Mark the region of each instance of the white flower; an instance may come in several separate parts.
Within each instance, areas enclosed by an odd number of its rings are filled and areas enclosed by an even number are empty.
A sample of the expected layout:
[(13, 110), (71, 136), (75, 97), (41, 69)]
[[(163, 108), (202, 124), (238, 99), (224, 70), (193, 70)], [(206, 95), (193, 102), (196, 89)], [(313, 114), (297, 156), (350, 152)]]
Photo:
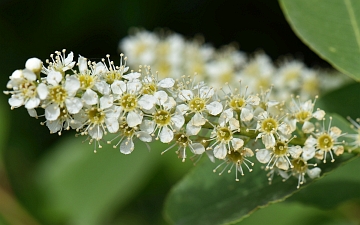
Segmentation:
[(219, 174), (220, 175), (225, 171), (229, 164), (231, 164), (231, 166), (229, 170), (228, 169), (228, 173), (232, 173), (230, 172), (235, 164), (236, 170), (236, 176), (234, 180), (239, 181), (238, 177), (238, 173), (239, 171), (242, 176), (244, 176), (242, 165), (246, 165), (245, 166), (249, 171), (250, 173), (252, 170), (247, 163), (248, 163), (252, 166), (255, 164), (251, 162), (251, 161), (247, 159), (247, 157), (251, 157), (254, 155), (251, 149), (244, 147), (237, 150), (232, 149), (231, 151), (227, 153), (226, 157), (224, 162), (217, 166), (213, 171), (214, 172), (224, 164), (226, 164), (224, 168)]
[(76, 114), (83, 108), (83, 104), (80, 98), (76, 97), (77, 92), (80, 87), (80, 83), (78, 79), (74, 76), (67, 76), (65, 82), (58, 85), (50, 86), (46, 87), (48, 92), (46, 101), (45, 106), (45, 116), (47, 120), (52, 121), (57, 120), (61, 113), (62, 110), (71, 114)]
[(39, 76), (42, 69), (43, 63), (40, 59), (36, 58), (31, 58), (27, 60), (25, 64), (25, 68), (32, 71), (37, 75)]
[(174, 136), (174, 132), (179, 131), (183, 125), (185, 121), (185, 119), (183, 115), (177, 111), (171, 113), (175, 107), (176, 103), (172, 97), (168, 97), (168, 95), (164, 92), (159, 91), (156, 95), (157, 97), (156, 105), (158, 106), (150, 117), (154, 120), (149, 120), (145, 119), (140, 126), (141, 130), (148, 132), (150, 134), (155, 134), (158, 129), (156, 139), (160, 138), (160, 141), (164, 143), (168, 143), (173, 140)]
[(261, 138), (263, 143), (267, 149), (274, 147), (276, 143), (276, 137), (282, 140), (284, 140), (288, 139), (289, 135), (291, 132), (290, 127), (287, 123), (283, 122), (280, 122), (281, 118), (271, 116), (267, 111), (262, 111), (258, 116), (258, 121), (256, 129), (259, 133), (256, 139)]
[(192, 153), (198, 155), (200, 155), (205, 152), (205, 147), (200, 143), (193, 142), (190, 138), (190, 137), (191, 136), (184, 132), (178, 132), (174, 134), (174, 139), (175, 143), (163, 151), (162, 152), (161, 154), (163, 154), (169, 150), (173, 148), (177, 145), (178, 145), (177, 151), (176, 152), (178, 156), (178, 157), (182, 159), (182, 163), (183, 161), (184, 163), (187, 156), (186, 153), (186, 149), (189, 148)]
[(309, 136), (305, 142), (304, 153), (305, 159), (311, 158), (309, 157), (314, 156), (319, 159), (323, 160), (324, 163), (326, 163), (326, 159), (328, 152), (331, 157), (331, 162), (335, 161), (333, 153), (337, 156), (343, 154), (344, 150), (343, 142), (338, 142), (337, 139), (343, 135), (340, 129), (336, 127), (331, 127), (331, 116), (330, 120), (327, 130), (323, 124), (321, 131), (313, 134), (316, 137)]
[(348, 118), (348, 119), (351, 123), (353, 127), (354, 128), (355, 128), (357, 133), (355, 134), (346, 134), (345, 137), (347, 137), (353, 140), (353, 141), (348, 144), (351, 146), (352, 146), (349, 150), (350, 152), (355, 149), (360, 147), (360, 119), (358, 119), (355, 121), (349, 117)]
[(55, 52), (55, 58), (53, 54), (50, 55), (50, 56), (52, 60), (51, 63), (49, 60), (45, 61), (49, 64), (47, 68), (45, 67), (43, 67), (42, 71), (44, 74), (48, 74), (52, 71), (56, 71), (61, 73), (64, 77), (66, 71), (71, 69), (74, 67), (75, 63), (73, 60), (73, 54), (71, 51), (65, 58), (65, 55), (66, 49), (62, 50), (62, 54), (58, 51)]
[(5, 91), (4, 94), (11, 94), (11, 98), (8, 101), (12, 109), (17, 108), (23, 105), (28, 109), (33, 109), (39, 106), (40, 102), (46, 98), (47, 94), (46, 89), (46, 85), (42, 83), (38, 84), (36, 81), (36, 76), (33, 71), (26, 69), (22, 70), (17, 70), (10, 76), (10, 80), (7, 85), (7, 87), (13, 89), (12, 91)]
[[(293, 167), (291, 170), (291, 174), (296, 177), (298, 177), (298, 183), (297, 188), (301, 187), (299, 186), (306, 182), (305, 178), (305, 174), (306, 174), (312, 179), (316, 178), (320, 176), (321, 170), (320, 168), (316, 167), (318, 165), (314, 164), (308, 164), (306, 159), (299, 157), (300, 158), (295, 158), (291, 160)], [(309, 170), (309, 166), (313, 166), (315, 168), (310, 169)]]

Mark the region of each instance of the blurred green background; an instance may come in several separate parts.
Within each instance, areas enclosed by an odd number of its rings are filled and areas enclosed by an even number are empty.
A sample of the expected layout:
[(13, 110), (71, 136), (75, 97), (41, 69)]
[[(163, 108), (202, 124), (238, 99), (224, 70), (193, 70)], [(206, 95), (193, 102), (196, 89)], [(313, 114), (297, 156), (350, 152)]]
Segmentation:
[[(181, 163), (173, 152), (160, 156), (162, 145), (153, 145), (150, 154), (144, 144), (137, 144), (138, 148), (130, 155), (124, 156), (116, 149), (105, 147), (94, 154), (92, 146), (82, 142), (86, 139), (82, 137), (74, 138), (74, 132), (64, 132), (62, 136), (50, 135), (47, 128), (40, 125), (41, 119), (30, 118), (24, 107), (11, 111), (5, 95), (0, 95), (0, 224), (158, 224), (167, 224), (162, 215), (163, 203), (167, 193), (173, 185), (193, 167), (191, 160)], [(119, 60), (118, 43), (120, 39), (126, 36), (131, 27), (142, 27), (146, 29), (167, 28), (188, 37), (200, 34), (204, 36), (206, 42), (218, 47), (234, 42), (238, 43), (241, 50), (247, 53), (263, 50), (275, 60), (282, 56), (292, 56), (303, 61), (310, 67), (329, 67), (329, 65), (308, 49), (294, 34), (287, 23), (276, 1), (260, 0), (227, 1), (185, 0), (181, 1), (157, 0), (146, 1), (136, 0), (113, 1), (109, 0), (96, 1), (78, 0), (49, 1), (41, 0), (23, 1), (17, 0), (1, 0), (0, 5), (0, 66), (1, 70), (0, 83), (4, 91), (9, 77), (14, 70), (24, 68), (25, 61), (32, 56), (45, 60), (56, 50), (66, 49), (91, 59), (99, 59), (110, 53), (115, 62)], [(289, 224), (293, 219), (300, 220), (295, 215), (303, 215), (304, 225), (313, 217), (325, 221), (337, 221), (332, 219), (335, 213), (318, 209), (295, 202), (287, 202), (262, 210), (245, 220), (240, 224), (258, 224), (257, 217), (262, 221), (272, 221), (275, 212), (283, 212), (287, 210), (295, 218), (273, 220), (277, 224)], [(341, 223), (345, 213), (338, 212)], [(350, 213), (346, 218), (352, 218), (354, 213)]]

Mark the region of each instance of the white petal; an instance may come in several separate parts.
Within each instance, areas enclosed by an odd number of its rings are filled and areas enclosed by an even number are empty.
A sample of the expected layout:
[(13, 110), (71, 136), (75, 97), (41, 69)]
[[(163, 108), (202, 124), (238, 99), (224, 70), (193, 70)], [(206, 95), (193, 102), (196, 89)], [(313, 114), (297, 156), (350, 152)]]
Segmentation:
[(36, 79), (36, 75), (33, 71), (26, 69), (25, 68), (22, 72), (22, 76), (28, 80), (31, 81), (35, 81)]
[(126, 138), (125, 138), (120, 145), (120, 152), (124, 154), (130, 154), (134, 149), (134, 144), (131, 138), (130, 140)]
[(112, 93), (113, 92), (114, 94), (118, 94), (120, 95), (124, 93), (125, 91), (126, 93), (126, 83), (122, 81), (118, 80), (117, 80), (115, 81), (111, 84)]
[(178, 130), (182, 127), (185, 122), (185, 119), (183, 115), (179, 114), (175, 114), (175, 115), (171, 117), (171, 122), (172, 122), (175, 129)]
[(196, 126), (192, 125), (189, 121), (189, 123), (187, 123), (186, 128), (186, 134), (189, 135), (196, 135), (200, 132), (201, 128), (201, 126)]
[(312, 179), (319, 177), (321, 172), (321, 169), (317, 167), (315, 167), (315, 168), (307, 170), (307, 172), (308, 176)]
[(201, 154), (205, 152), (205, 148), (202, 144), (198, 143), (194, 143), (190, 145), (190, 149), (192, 150), (194, 154)]
[(65, 83), (65, 89), (68, 93), (69, 95), (74, 96), (75, 96), (76, 93), (80, 87), (80, 81), (74, 76), (69, 76), (71, 77), (67, 77)]
[(302, 158), (306, 161), (313, 158), (314, 157), (316, 152), (315, 149), (316, 148), (305, 146), (303, 148)]
[(181, 90), (178, 95), (179, 98), (183, 101), (190, 101), (193, 97), (193, 92), (189, 90)]
[(37, 117), (37, 113), (35, 109), (27, 109), (28, 113), (31, 117), (35, 117), (36, 118)]
[(151, 110), (154, 106), (155, 105), (157, 100), (154, 96), (146, 94), (144, 94), (138, 101), (139, 106), (144, 109), (147, 110)]
[(83, 94), (82, 99), (87, 105), (93, 105), (98, 103), (98, 97), (97, 93), (90, 89), (87, 89), (85, 93)]
[(159, 91), (154, 94), (154, 95), (157, 100), (157, 104), (159, 105), (163, 105), (168, 99), (168, 94), (164, 91)]
[(130, 93), (134, 94), (138, 93), (141, 89), (142, 87), (142, 83), (138, 80), (134, 80), (127, 82), (127, 92)]
[(43, 100), (47, 97), (49, 91), (47, 86), (43, 83), (40, 83), (37, 88), (37, 92), (39, 96), (40, 99)]
[(186, 104), (181, 104), (176, 107), (176, 111), (182, 114), (182, 115), (186, 114), (189, 108)]
[(117, 119), (118, 118), (110, 117), (112, 118), (107, 118), (105, 119), (105, 123), (107, 128), (110, 133), (114, 133), (118, 131), (119, 129), (119, 123)]
[(60, 81), (61, 81), (63, 77), (61, 73), (57, 71), (50, 71), (47, 76), (46, 79), (46, 81), (50, 84), (54, 86), (58, 85)]
[(65, 100), (65, 104), (69, 113), (71, 114), (75, 114), (79, 112), (82, 109), (83, 105), (81, 99), (77, 98), (78, 97), (74, 97), (72, 98), (68, 98)]
[(138, 113), (134, 112), (135, 111), (130, 111), (129, 113), (128, 111), (127, 120), (126, 118), (127, 123), (129, 126), (130, 127), (134, 127), (142, 123), (143, 116)]
[(101, 94), (105, 95), (109, 95), (110, 93), (110, 88), (109, 84), (108, 84), (104, 81), (99, 81), (101, 82), (96, 82), (95, 84), (96, 90), (100, 92)]
[(260, 101), (260, 98), (259, 97), (255, 95), (252, 95), (248, 97), (246, 101), (248, 104), (253, 105), (259, 105)]
[(244, 141), (242, 139), (238, 138), (234, 138), (231, 140), (232, 146), (235, 150), (238, 150), (240, 148), (244, 145)]
[(87, 59), (80, 55), (78, 59), (78, 66), (80, 73), (85, 74), (87, 73), (88, 67), (87, 63)]
[(207, 105), (206, 104), (206, 108), (211, 115), (217, 115), (222, 112), (223, 108), (222, 104), (216, 101), (215, 101), (211, 103)]
[(113, 104), (113, 97), (108, 95), (105, 95), (101, 97), (100, 100), (100, 107), (101, 109), (105, 109), (111, 107)]
[(215, 147), (213, 151), (214, 152), (214, 156), (219, 159), (223, 159), (225, 158), (227, 154), (227, 150), (225, 144), (221, 143)]
[(314, 131), (315, 129), (315, 128), (314, 124), (308, 121), (305, 121), (302, 127), (302, 131), (305, 133), (310, 133)]
[(45, 109), (45, 118), (50, 121), (54, 121), (54, 120), (58, 119), (58, 118), (60, 114), (60, 109), (57, 104), (52, 104), (48, 105)]
[(58, 121), (60, 120), (56, 120), (54, 121), (46, 121), (46, 125), (50, 131), (50, 133), (55, 133), (61, 129), (62, 128), (62, 124)]
[(143, 131), (147, 132), (148, 134), (152, 134), (155, 128), (156, 124), (154, 121), (150, 120), (143, 120), (143, 121), (140, 125), (140, 129)]
[(165, 88), (170, 88), (174, 86), (175, 82), (175, 80), (171, 78), (166, 78), (162, 80), (158, 83), (159, 88), (160, 87)]
[(215, 91), (214, 93), (214, 88), (209, 87), (207, 86), (203, 86), (205, 87), (201, 87), (199, 91), (200, 93), (200, 98), (205, 99), (211, 98), (214, 95)]
[(35, 97), (32, 97), (34, 98), (28, 99), (28, 100), (25, 104), (25, 108), (30, 109), (36, 108), (40, 103), (40, 99), (39, 99)]
[(292, 158), (296, 158), (300, 157), (300, 156), (302, 152), (302, 148), (299, 146), (293, 146), (289, 147), (289, 150), (288, 150)]
[(9, 98), (8, 102), (10, 106), (11, 106), (15, 108), (22, 106), (24, 103), (24, 99), (21, 97), (20, 99), (18, 96), (14, 95), (12, 95), (11, 98)]
[(137, 72), (132, 72), (134, 73), (128, 73), (130, 74), (123, 75), (123, 79), (124, 78), (128, 80), (132, 80), (137, 79), (141, 76), (141, 74)]
[(231, 130), (235, 130), (240, 128), (240, 124), (238, 120), (234, 118), (230, 118), (229, 123), (230, 128)]
[(252, 109), (250, 109), (246, 107), (244, 107), (241, 111), (241, 112), (240, 116), (241, 120), (246, 121), (250, 121), (253, 117), (254, 116), (253, 113)]
[(204, 125), (206, 123), (206, 119), (204, 117), (201, 113), (195, 113), (194, 115), (188, 123), (189, 124), (193, 125), (194, 126), (198, 126), (196, 127)]
[(94, 139), (98, 140), (102, 139), (103, 135), (103, 131), (100, 126), (100, 124), (99, 126), (98, 124), (94, 126), (90, 129), (88, 129), (88, 132), (90, 136)]
[(164, 109), (168, 111), (169, 111), (174, 107), (176, 106), (176, 101), (173, 99), (175, 98), (169, 97), (167, 101), (163, 104)]
[(172, 141), (174, 135), (172, 130), (170, 129), (166, 126), (164, 127), (163, 127), (159, 135), (160, 139), (160, 141), (164, 143), (168, 143)]
[(257, 160), (261, 163), (268, 163), (271, 158), (271, 155), (269, 150), (265, 149), (260, 149), (260, 150), (256, 152), (256, 156)]
[(266, 134), (262, 136), (262, 141), (265, 146), (265, 148), (269, 148), (267, 149), (274, 147), (275, 145), (275, 139), (273, 135), (271, 134)]
[(313, 112), (313, 117), (319, 120), (322, 120), (323, 119), (325, 115), (325, 111), (321, 110), (317, 110), (314, 114)]
[(146, 132), (144, 131), (143, 131), (136, 132), (136, 135), (141, 141), (146, 142), (151, 142), (152, 140), (152, 136)]

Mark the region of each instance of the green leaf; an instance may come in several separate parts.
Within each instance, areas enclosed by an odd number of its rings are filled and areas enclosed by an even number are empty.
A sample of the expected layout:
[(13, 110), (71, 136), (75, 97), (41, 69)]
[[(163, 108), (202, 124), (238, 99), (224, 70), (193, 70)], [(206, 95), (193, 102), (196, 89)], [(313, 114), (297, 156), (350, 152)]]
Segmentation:
[(8, 112), (10, 111), (10, 107), (4, 107), (5, 105), (8, 106), (8, 105), (2, 97), (0, 100), (1, 105), (0, 110), (0, 170), (2, 166), (3, 155), (2, 157), (4, 145), (6, 140), (7, 140), (8, 134), (8, 127), (10, 119), (9, 116)]
[(153, 152), (149, 152), (141, 142), (136, 143), (137, 147), (132, 154), (128, 155), (121, 154), (118, 149), (114, 149), (107, 145), (98, 150), (96, 154), (92, 153), (93, 146), (82, 142), (79, 138), (70, 137), (69, 139), (65, 139), (58, 145), (41, 161), (37, 171), (36, 178), (39, 187), (42, 192), (42, 205), (39, 207), (40, 213), (48, 223), (84, 224), (88, 225), (95, 224), (103, 224), (105, 220), (123, 206), (143, 188), (151, 178), (152, 174), (156, 171), (157, 165), (161, 156)]
[[(280, 177), (275, 177), (272, 184), (269, 186), (265, 171), (261, 169), (259, 163), (255, 163), (254, 170), (250, 173), (246, 173), (244, 177), (241, 177), (239, 182), (235, 181), (234, 169), (231, 174), (225, 174), (219, 176), (211, 171), (220, 163), (213, 164), (207, 160), (201, 163), (195, 168), (182, 180), (174, 187), (168, 196), (165, 206), (165, 214), (168, 220), (175, 224), (223, 224), (238, 221), (249, 215), (256, 210), (272, 203), (281, 201), (298, 191), (296, 187), (298, 182), (296, 178), (291, 178), (284, 183)], [(322, 174), (326, 174), (353, 157), (353, 154), (346, 153), (336, 158), (335, 163), (329, 163), (318, 165), (322, 170)], [(332, 115), (333, 119), (332, 124), (343, 130), (349, 129), (349, 123), (344, 119), (336, 115)], [(313, 180), (308, 179), (308, 182), (303, 185), (301, 189), (312, 183)]]
[(318, 54), (340, 71), (348, 75), (358, 81), (360, 81), (360, 65), (359, 61), (360, 55), (360, 1), (356, 0), (315, 0), (311, 1), (303, 0), (280, 0), (280, 4), (285, 16), (292, 28), (302, 41)]

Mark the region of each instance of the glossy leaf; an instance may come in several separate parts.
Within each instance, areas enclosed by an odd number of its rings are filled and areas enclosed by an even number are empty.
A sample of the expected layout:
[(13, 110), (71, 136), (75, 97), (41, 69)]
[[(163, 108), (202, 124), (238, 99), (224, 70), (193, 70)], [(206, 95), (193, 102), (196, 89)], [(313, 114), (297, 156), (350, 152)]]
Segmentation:
[[(169, 221), (174, 224), (223, 224), (238, 221), (249, 215), (254, 211), (271, 203), (278, 202), (283, 200), (298, 191), (296, 178), (292, 178), (283, 183), (281, 177), (275, 177), (272, 184), (269, 186), (265, 171), (261, 169), (257, 162), (252, 173), (246, 172), (245, 176), (240, 178), (239, 182), (235, 181), (234, 169), (231, 174), (224, 174), (220, 176), (211, 172), (220, 162), (214, 164), (205, 159), (201, 164), (197, 166), (182, 180), (173, 188), (168, 197), (165, 207), (165, 213)], [(353, 154), (348, 153), (336, 158), (334, 163), (321, 164), (322, 174), (328, 173), (340, 165), (352, 158)], [(342, 118), (333, 114), (333, 125), (337, 126), (341, 129), (348, 129), (349, 124)], [(302, 189), (314, 181), (309, 179), (307, 183), (303, 185)]]
[(356, 80), (360, 81), (360, 66), (359, 62), (360, 54), (360, 1), (356, 0), (319, 0), (315, 1), (297, 0), (280, 0), (280, 4), (287, 20), (295, 32), (300, 38), (306, 44), (314, 51), (330, 63), (340, 71), (350, 76)]

